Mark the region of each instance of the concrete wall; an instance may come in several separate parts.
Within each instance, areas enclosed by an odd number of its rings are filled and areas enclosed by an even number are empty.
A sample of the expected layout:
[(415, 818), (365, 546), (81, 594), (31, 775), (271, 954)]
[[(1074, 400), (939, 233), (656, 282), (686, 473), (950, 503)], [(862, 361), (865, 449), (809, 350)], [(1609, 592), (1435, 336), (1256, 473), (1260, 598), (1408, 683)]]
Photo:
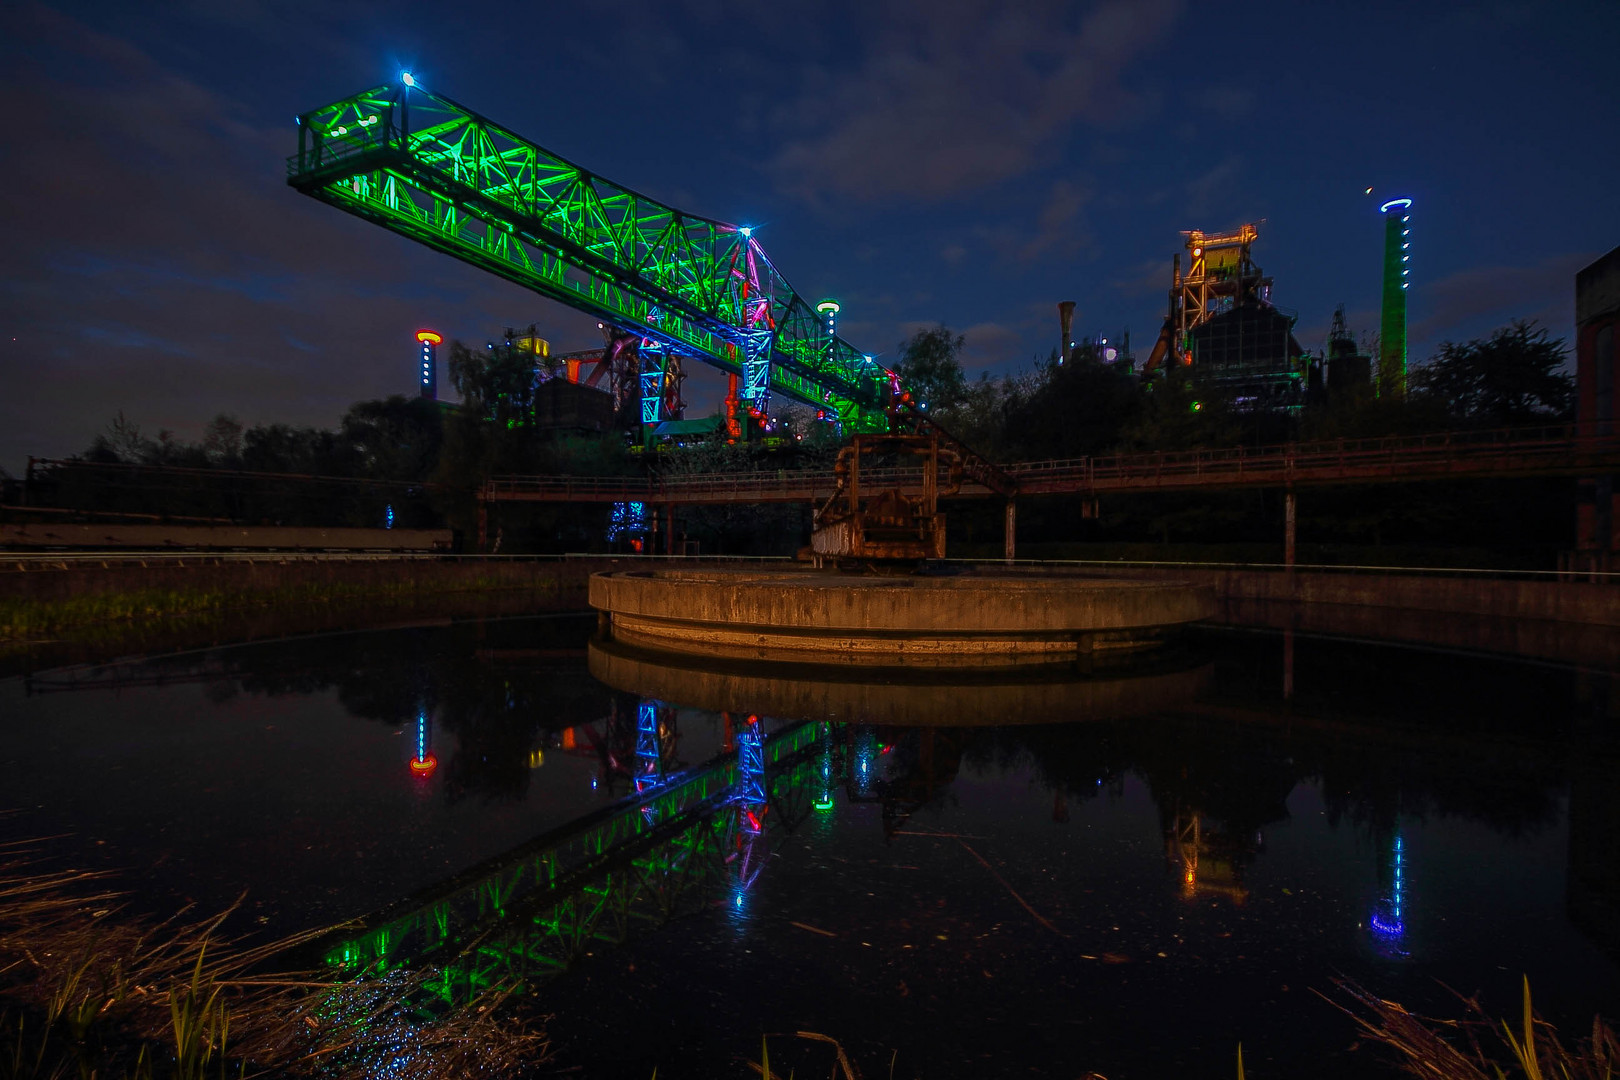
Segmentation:
[(1139, 578), (1188, 580), (1214, 587), (1220, 607), (1216, 622), (1299, 630), (1514, 654), (1603, 667), (1620, 667), (1620, 588), (1558, 581), (1319, 572), (1298, 572), (1180, 568), (1104, 568), (1086, 571)]

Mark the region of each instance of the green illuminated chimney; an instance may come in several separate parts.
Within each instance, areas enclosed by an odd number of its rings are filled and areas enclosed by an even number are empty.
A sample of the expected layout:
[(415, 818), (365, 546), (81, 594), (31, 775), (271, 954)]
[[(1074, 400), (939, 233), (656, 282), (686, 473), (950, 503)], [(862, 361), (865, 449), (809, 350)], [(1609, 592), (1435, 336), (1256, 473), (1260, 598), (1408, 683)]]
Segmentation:
[(1410, 218), (1411, 198), (1401, 198), (1386, 202), (1379, 208), (1385, 217), (1385, 246), (1378, 376), (1378, 392), (1381, 397), (1405, 397), (1407, 378), (1407, 292), (1410, 282)]

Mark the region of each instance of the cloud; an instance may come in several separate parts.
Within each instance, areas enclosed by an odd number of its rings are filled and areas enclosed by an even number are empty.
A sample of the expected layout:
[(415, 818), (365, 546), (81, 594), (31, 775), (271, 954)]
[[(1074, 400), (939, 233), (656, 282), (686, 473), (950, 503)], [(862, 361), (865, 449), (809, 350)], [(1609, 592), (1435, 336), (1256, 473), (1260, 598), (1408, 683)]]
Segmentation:
[(1555, 337), (1572, 338), (1574, 323), (1574, 275), (1601, 253), (1595, 250), (1555, 255), (1530, 265), (1503, 265), (1472, 267), (1452, 273), (1428, 284), (1418, 278), (1409, 301), (1409, 356), (1414, 360), (1427, 357), (1441, 340), (1464, 340), (1483, 335), (1515, 319), (1532, 319), (1544, 325)]
[[(1022, 352), (1024, 347), (1024, 335), (1011, 327), (995, 322), (983, 322), (968, 327), (961, 332), (965, 340), (961, 356), (961, 360), (964, 370), (969, 373), (1006, 363)], [(1056, 337), (1056, 320), (1055, 315), (1053, 319), (1054, 333)]]
[(1071, 254), (1091, 241), (1090, 229), (1079, 219), (1080, 212), (1091, 199), (1089, 190), (1067, 179), (1054, 182), (1033, 221), (973, 226), (969, 234), (996, 253), (1002, 260), (1030, 264), (1051, 253)]
[(1235, 182), (1242, 172), (1243, 161), (1240, 155), (1231, 154), (1204, 172), (1186, 181), (1184, 185), (1187, 197), (1186, 208), (1190, 215), (1197, 216), (1210, 213), (1221, 196), (1235, 188)]
[(804, 91), (777, 123), (791, 135), (770, 164), (783, 189), (816, 202), (829, 193), (867, 201), (902, 196), (936, 199), (960, 195), (1027, 172), (1075, 124), (1105, 124), (1134, 101), (1123, 80), (1124, 69), (1165, 32), (1180, 10), (1175, 0), (1100, 2), (1077, 20), (1066, 4), (999, 4), (989, 0), (925, 3), (919, 2), (879, 7), (866, 36), (868, 46), (853, 70), (806, 68)]
[(58, 13), (34, 7), (8, 13), (5, 28), (30, 45), (0, 76), (0, 91), (16, 111), (8, 144), (7, 189), (0, 212), (7, 243), (0, 283), (0, 356), (9, 385), (0, 399), (0, 463), (13, 470), (26, 454), (58, 456), (81, 449), (118, 410), (150, 430), (165, 426), (190, 439), (216, 411), (235, 412), (248, 422), (333, 423), (344, 402), (413, 390), (414, 329), (426, 323), (478, 340), (544, 304), (535, 296), (292, 192), (282, 178), (289, 131), (258, 126), (244, 105), (179, 75), (132, 45)]
[(1171, 270), (1170, 259), (1157, 259), (1142, 260), (1129, 267), (1122, 268), (1120, 274), (1108, 280), (1109, 287), (1128, 297), (1144, 296), (1168, 291), (1171, 284)]

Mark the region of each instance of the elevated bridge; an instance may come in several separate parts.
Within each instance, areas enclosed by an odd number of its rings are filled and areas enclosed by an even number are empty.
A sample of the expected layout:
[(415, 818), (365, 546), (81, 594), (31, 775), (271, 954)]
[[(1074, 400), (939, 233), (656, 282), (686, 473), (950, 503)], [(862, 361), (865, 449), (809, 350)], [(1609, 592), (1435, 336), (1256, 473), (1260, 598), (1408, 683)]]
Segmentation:
[[(1213, 450), (1132, 453), (1001, 465), (1013, 489), (1001, 492), (969, 476), (952, 498), (1006, 498), (1008, 531), (1007, 558), (1013, 556), (1013, 499), (1017, 496), (1081, 496), (1283, 488), (1289, 493), (1286, 548), (1292, 552), (1293, 491), (1305, 487), (1486, 478), (1591, 476), (1620, 471), (1620, 434), (1569, 424), (1559, 425), (1291, 443)], [(479, 495), (482, 504), (533, 502), (640, 502), (665, 506), (777, 502), (820, 503), (834, 492), (837, 479), (831, 470), (667, 475), (652, 477), (497, 477), (487, 481)], [(920, 490), (924, 481), (921, 469), (862, 472), (862, 485)]]
[[(1527, 476), (1584, 476), (1620, 468), (1620, 434), (1581, 435), (1572, 424), (1542, 427), (1337, 440), (1177, 452), (1148, 452), (1013, 463), (1001, 467), (1016, 483), (1015, 495), (1093, 495), (1272, 487), (1296, 487)], [(835, 489), (835, 474), (829, 469), (743, 473), (671, 474), (655, 477), (506, 476), (489, 479), (479, 494), (485, 502), (641, 502), (681, 505), (769, 502), (812, 502), (825, 499)], [(863, 471), (862, 484), (920, 489), (921, 469)], [(1003, 494), (969, 477), (953, 498), (992, 498)]]

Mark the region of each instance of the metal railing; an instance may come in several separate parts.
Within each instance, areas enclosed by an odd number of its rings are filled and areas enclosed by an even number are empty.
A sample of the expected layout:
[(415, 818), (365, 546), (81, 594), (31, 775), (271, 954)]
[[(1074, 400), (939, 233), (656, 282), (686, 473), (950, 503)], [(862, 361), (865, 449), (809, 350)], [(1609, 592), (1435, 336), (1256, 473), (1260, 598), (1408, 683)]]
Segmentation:
[[(1589, 467), (1620, 467), (1620, 435), (1565, 424), (1557, 425), (1274, 444), (1265, 446), (1117, 454), (1013, 463), (1003, 467), (1024, 493), (1045, 494), (1146, 490), (1167, 486), (1346, 482), (1384, 478), (1436, 478), (1450, 475), (1567, 474)], [(807, 499), (834, 489), (837, 480), (831, 470), (676, 475), (653, 478), (497, 477), (486, 483), (482, 496), (487, 500), (742, 501), (749, 499)], [(862, 486), (920, 486), (921, 469), (863, 470)], [(984, 497), (990, 489), (966, 482), (960, 494)]]

